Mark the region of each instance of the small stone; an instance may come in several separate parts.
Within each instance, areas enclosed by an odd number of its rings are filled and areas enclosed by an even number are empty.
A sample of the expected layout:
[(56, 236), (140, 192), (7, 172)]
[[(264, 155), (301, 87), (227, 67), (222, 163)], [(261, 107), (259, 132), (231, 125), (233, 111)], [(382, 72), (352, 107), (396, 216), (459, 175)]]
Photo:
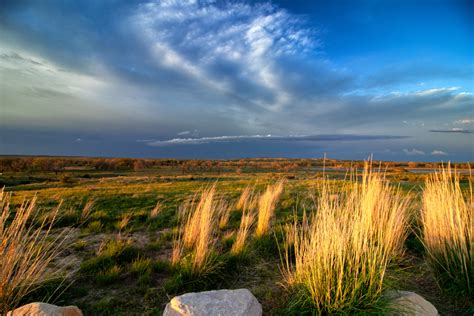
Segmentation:
[(391, 302), (393, 308), (392, 315), (415, 316), (435, 316), (439, 315), (437, 310), (431, 303), (426, 300), (421, 296), (413, 292), (405, 291), (387, 291), (386, 296)]
[(248, 289), (239, 289), (237, 290), (224, 290), (189, 293), (174, 297), (167, 305), (163, 314), (165, 316), (253, 316), (262, 316), (262, 309), (260, 304), (253, 294)]
[(83, 316), (81, 311), (78, 307), (74, 306), (68, 306), (62, 307), (50, 304), (39, 302), (34, 302), (36, 303), (31, 303), (20, 307), (14, 310), (7, 313), (7, 316)]

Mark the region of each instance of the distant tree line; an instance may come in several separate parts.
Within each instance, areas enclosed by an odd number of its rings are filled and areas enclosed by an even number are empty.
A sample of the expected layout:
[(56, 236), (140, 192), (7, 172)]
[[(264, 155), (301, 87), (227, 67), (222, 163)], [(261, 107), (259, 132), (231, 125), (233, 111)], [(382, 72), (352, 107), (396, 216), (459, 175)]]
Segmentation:
[[(143, 159), (121, 158), (51, 157), (0, 157), (0, 172), (58, 172), (66, 170), (94, 170), (103, 171), (132, 170), (137, 171), (158, 168), (164, 168), (180, 170), (184, 173), (200, 171), (213, 171), (218, 172), (231, 171), (242, 172), (258, 170), (271, 170), (283, 172), (287, 172), (306, 169), (327, 167), (332, 168), (364, 168), (364, 161), (351, 161), (328, 159), (296, 159), (274, 158), (262, 158), (227, 160), (189, 160), (167, 159)], [(373, 166), (378, 166), (389, 169), (431, 168), (439, 168), (442, 163), (420, 162), (411, 162), (373, 161)], [(456, 167), (462, 169), (474, 167), (474, 163), (455, 163)]]

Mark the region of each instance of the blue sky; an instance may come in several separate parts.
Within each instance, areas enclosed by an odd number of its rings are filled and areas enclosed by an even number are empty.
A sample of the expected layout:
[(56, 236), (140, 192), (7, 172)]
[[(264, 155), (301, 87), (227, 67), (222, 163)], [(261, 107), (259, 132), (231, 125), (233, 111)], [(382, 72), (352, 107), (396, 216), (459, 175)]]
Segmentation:
[(363, 159), (373, 154), (376, 159), (432, 161), (472, 161), (474, 156), (474, 2), (446, 0), (403, 1), (193, 1), (120, 1), (116, 0), (94, 1), (46, 1), (2, 0), (0, 7), (0, 154), (29, 154), (198, 158), (283, 157), (320, 157), (326, 152), (329, 157), (348, 159)]

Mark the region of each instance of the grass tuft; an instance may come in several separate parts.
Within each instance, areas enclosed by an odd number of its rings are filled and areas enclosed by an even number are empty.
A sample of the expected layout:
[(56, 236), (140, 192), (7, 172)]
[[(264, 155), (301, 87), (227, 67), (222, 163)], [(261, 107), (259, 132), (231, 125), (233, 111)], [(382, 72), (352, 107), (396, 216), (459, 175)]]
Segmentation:
[(149, 274), (151, 272), (152, 268), (152, 264), (151, 259), (139, 257), (133, 261), (132, 260), (131, 272), (136, 275), (140, 276), (141, 275)]
[(216, 226), (217, 215), (218, 215), (215, 198), (216, 192), (216, 188), (215, 185), (202, 191), (198, 203), (196, 195), (191, 202), (187, 204), (183, 210), (184, 221), (182, 222), (178, 236), (173, 243), (172, 262), (176, 264), (181, 258), (185, 250), (190, 250), (193, 254), (192, 259), (192, 269), (196, 272), (200, 270), (206, 269), (210, 256), (215, 244)]
[(123, 269), (118, 265), (113, 265), (113, 266), (106, 268), (98, 273), (95, 277), (96, 281), (101, 284), (106, 285), (111, 284), (115, 282), (119, 279)]
[(242, 215), (240, 224), (235, 241), (234, 242), (231, 249), (231, 253), (234, 255), (238, 255), (242, 253), (245, 248), (245, 244), (250, 234), (250, 231), (254, 222), (255, 216), (253, 210), (244, 208), (242, 211)]
[(51, 264), (66, 247), (65, 241), (69, 234), (67, 229), (52, 237), (51, 231), (60, 207), (55, 208), (54, 213), (47, 225), (46, 220), (42, 221), (39, 226), (34, 227), (36, 212), (36, 197), (29, 201), (24, 201), (13, 213), (10, 207), (10, 197), (1, 190), (0, 195), (0, 314), (4, 315), (10, 310), (16, 308), (22, 299), (42, 284), (59, 276), (62, 271), (61, 267), (52, 267)]
[(216, 202), (216, 211), (218, 215), (218, 223), (219, 229), (223, 230), (227, 225), (231, 214), (232, 208), (227, 201), (223, 198), (219, 198)]
[(151, 219), (156, 219), (161, 212), (162, 212), (163, 208), (162, 202), (158, 201), (155, 206), (150, 212), (149, 217)]
[(246, 186), (248, 187), (245, 187), (236, 203), (236, 209), (238, 210), (242, 210), (245, 208), (249, 208), (249, 204), (252, 200), (254, 195), (254, 188), (253, 190), (250, 186)]
[(456, 295), (461, 295), (472, 298), (474, 294), (474, 237), (472, 181), (469, 176), (469, 191), (464, 195), (458, 176), (451, 169), (450, 165), (446, 167), (428, 177), (423, 194), (422, 223), (423, 231), (422, 239), (425, 247), (427, 260), (441, 288)]
[[(328, 179), (322, 183), (316, 204), (317, 212), (308, 216), (303, 216), (302, 222), (295, 222), (289, 229), (283, 248), (285, 252), (283, 269), (284, 273), (285, 285), (293, 297), (289, 305), (301, 312), (329, 314), (336, 312), (353, 313), (363, 310), (369, 311), (379, 306), (384, 288), (384, 279), (388, 266), (393, 259), (402, 253), (404, 240), (407, 234), (407, 199), (403, 197), (399, 189), (391, 187), (379, 173), (373, 173), (367, 166), (360, 182), (353, 182), (337, 190)], [(332, 198), (337, 193), (338, 199)]]
[(264, 193), (260, 197), (258, 201), (258, 216), (255, 235), (258, 239), (268, 233), (270, 229), (271, 219), (273, 218), (276, 206), (279, 198), (283, 190), (284, 183), (282, 179), (280, 181), (273, 185), (268, 185)]

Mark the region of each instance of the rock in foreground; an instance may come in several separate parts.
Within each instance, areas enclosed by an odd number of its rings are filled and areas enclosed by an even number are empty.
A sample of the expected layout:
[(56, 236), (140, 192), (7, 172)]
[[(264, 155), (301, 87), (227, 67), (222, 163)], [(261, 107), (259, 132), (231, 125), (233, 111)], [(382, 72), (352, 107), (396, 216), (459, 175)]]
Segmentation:
[(74, 306), (70, 306), (62, 307), (50, 304), (38, 302), (34, 302), (36, 303), (31, 303), (20, 307), (14, 310), (7, 313), (7, 316), (83, 316), (82, 312), (78, 307)]
[(394, 315), (415, 316), (435, 316), (439, 315), (437, 310), (431, 303), (426, 300), (421, 296), (413, 292), (405, 291), (388, 291), (387, 296), (390, 300), (392, 305), (395, 310)]
[(240, 289), (236, 290), (224, 290), (189, 293), (175, 297), (167, 304), (163, 316), (217, 316), (223, 315), (230, 316), (262, 316), (262, 309), (260, 304), (252, 293), (246, 289)]

